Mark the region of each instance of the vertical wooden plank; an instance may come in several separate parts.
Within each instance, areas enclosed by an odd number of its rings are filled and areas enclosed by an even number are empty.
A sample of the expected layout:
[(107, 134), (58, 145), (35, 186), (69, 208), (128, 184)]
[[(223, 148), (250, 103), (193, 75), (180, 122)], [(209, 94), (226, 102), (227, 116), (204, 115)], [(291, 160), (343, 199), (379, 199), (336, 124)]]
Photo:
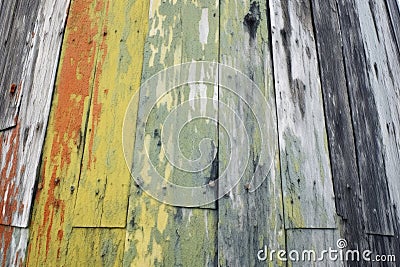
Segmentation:
[[(336, 1), (333, 0), (329, 1), (312, 1), (313, 5), (313, 13), (318, 51), (319, 63), (324, 100), (325, 112), (328, 134), (328, 139), (334, 186), (337, 213), (341, 219), (341, 235), (346, 238), (351, 249), (366, 249), (368, 246), (363, 227), (364, 223), (362, 201), (356, 154), (356, 147), (354, 138), (350, 104), (347, 88), (347, 84), (344, 61), (343, 60), (341, 28), (340, 29), (339, 16)], [(362, 266), (362, 262), (357, 266)]]
[(27, 94), (30, 90), (30, 85), (32, 81), (30, 77), (35, 55), (35, 49), (32, 49), (36, 21), (38, 17), (39, 1), (4, 1), (0, 7), (0, 14), (2, 14), (0, 20), (0, 75), (0, 113), (2, 116), (0, 119), (0, 131), (15, 126), (18, 119), (18, 112), (22, 94)]
[[(231, 181), (241, 179), (237, 185), (218, 201), (218, 266), (257, 266), (265, 264), (257, 260), (257, 253), (260, 248), (267, 246), (271, 248), (282, 249), (285, 245), (285, 238), (279, 157), (277, 138), (277, 129), (275, 107), (275, 96), (272, 73), (272, 57), (270, 48), (269, 15), (269, 8), (266, 1), (222, 1), (220, 15), (220, 62), (234, 68), (248, 77), (253, 86), (244, 85), (241, 78), (234, 77), (235, 85), (243, 95), (239, 97), (232, 88), (219, 87), (219, 101), (235, 111), (230, 113), (220, 110), (219, 115), (219, 121), (228, 123), (230, 128), (239, 129), (228, 133), (222, 128), (227, 125), (221, 125), (219, 132), (219, 174), (226, 172), (225, 180), (219, 181), (220, 190), (230, 185)], [(249, 139), (249, 154), (241, 150), (245, 134)], [(255, 97), (264, 99), (256, 99), (254, 106), (247, 106), (246, 101)], [(242, 126), (240, 121), (236, 119), (236, 114), (245, 125), (245, 133), (239, 132)], [(262, 132), (259, 124), (267, 125), (269, 132)], [(267, 153), (270, 159), (259, 159), (263, 151)], [(220, 71), (220, 80), (225, 79), (228, 74)], [(233, 163), (233, 168), (227, 168), (229, 163)], [(256, 167), (260, 168), (264, 171), (256, 171)], [(258, 122), (255, 116), (262, 117)], [(271, 263), (276, 266), (281, 263)], [(239, 155), (232, 158), (232, 155)], [(244, 164), (245, 168), (240, 168)]]
[[(33, 266), (40, 265), (69, 265), (71, 261), (79, 265), (85, 262), (109, 265), (109, 262), (120, 266), (125, 238), (123, 228), (126, 223), (126, 209), (128, 192), (119, 183), (119, 179), (131, 179), (125, 164), (121, 148), (121, 132), (115, 125), (123, 121), (123, 113), (120, 118), (112, 117), (114, 112), (124, 112), (126, 107), (117, 106), (130, 100), (126, 95), (133, 93), (140, 86), (141, 69), (143, 57), (144, 39), (147, 28), (148, 1), (96, 1), (74, 0), (71, 5), (56, 88), (43, 158), (41, 177), (37, 194), (31, 229), (28, 264)], [(86, 229), (75, 228), (75, 215), (82, 211), (83, 201), (77, 202), (76, 195), (80, 188), (82, 184), (81, 196), (83, 200), (96, 200), (95, 205), (99, 203), (100, 196), (105, 196), (98, 209), (106, 211), (100, 219), (97, 213), (93, 213), (93, 203), (87, 203), (88, 217), (86, 221), (80, 216), (81, 222), (98, 227), (117, 225), (122, 229)], [(84, 181), (83, 173), (90, 176), (89, 182), (98, 173), (108, 177), (107, 185), (114, 184), (105, 191), (100, 192), (96, 195), (96, 188), (91, 191), (79, 181), (80, 176)], [(105, 255), (106, 262), (94, 256), (102, 247), (103, 242), (110, 250), (110, 254)], [(87, 250), (81, 248), (84, 242), (90, 242), (96, 250), (90, 253), (89, 246)], [(106, 145), (99, 137), (109, 138), (110, 145)], [(102, 179), (98, 186), (104, 186), (106, 181)], [(119, 208), (110, 212), (111, 207)], [(120, 156), (122, 162), (116, 163)], [(114, 214), (117, 221), (112, 222)], [(89, 151), (91, 140), (93, 147)], [(103, 120), (110, 125), (104, 125)], [(110, 127), (113, 122), (115, 127)], [(101, 102), (103, 108), (99, 108)]]
[[(74, 226), (87, 227), (125, 227), (129, 192), (130, 175), (125, 162), (122, 144), (123, 118), (131, 97), (139, 85), (138, 79), (141, 73), (141, 56), (137, 53), (143, 50), (143, 40), (147, 29), (146, 16), (142, 11), (146, 8), (144, 3), (132, 1), (124, 4), (108, 3), (104, 16), (104, 24), (101, 28), (103, 38), (96, 63), (96, 73), (94, 78), (93, 93), (88, 119), (88, 125), (86, 137), (84, 144), (84, 152), (75, 208)], [(114, 17), (121, 12), (126, 15), (118, 19)], [(142, 40), (135, 45), (138, 39)]]
[(398, 53), (400, 53), (400, 4), (398, 1), (394, 0), (386, 0), (385, 3), (387, 7), (390, 18), (389, 19), (389, 24), (385, 26), (391, 26), (390, 31), (394, 36), (397, 44)]
[[(398, 52), (383, 3), (357, 1), (343, 3), (314, 1), (314, 12), (319, 52), (321, 60), (321, 72), (324, 83), (324, 99), (328, 118), (332, 118), (328, 129), (334, 174), (335, 190), (339, 215), (343, 218), (343, 234), (349, 242), (349, 248), (369, 249), (378, 247), (387, 254), (397, 250), (399, 237), (388, 237), (396, 232), (397, 227), (390, 201), (397, 198), (397, 194), (389, 194), (396, 186), (397, 182), (390, 184), (391, 177), (398, 176), (394, 161), (398, 162), (398, 153), (394, 151), (398, 143), (394, 128), (398, 123), (398, 98), (397, 94), (398, 82), (390, 72), (398, 70)], [(357, 266), (364, 266), (365, 262), (361, 261)], [(389, 58), (387, 54), (396, 55)], [(387, 89), (383, 94), (382, 87)], [(328, 12), (333, 9), (333, 13)]]
[[(382, 146), (381, 148), (390, 196), (391, 205), (395, 208), (400, 206), (400, 195), (398, 194), (400, 187), (399, 175), (400, 171), (400, 136), (400, 77), (394, 73), (400, 73), (400, 54), (396, 44), (396, 40), (390, 29), (390, 16), (384, 2), (378, 2), (372, 1), (366, 2), (356, 1), (356, 7), (360, 16), (360, 27), (365, 48), (365, 57), (366, 55), (368, 77), (371, 88), (376, 104), (376, 111), (378, 116), (379, 122), (380, 133), (382, 137)], [(397, 224), (400, 225), (400, 218), (395, 218)], [(374, 25), (375, 30), (371, 32), (370, 25)]]
[[(28, 222), (37, 169), (43, 144), (50, 106), (56, 68), (62, 36), (68, 2), (56, 5), (49, 5), (41, 4), (36, 7), (27, 3), (18, 5), (18, 11), (9, 10), (15, 17), (15, 25), (8, 21), (14, 29), (7, 34), (13, 35), (13, 30), (18, 32), (10, 39), (6, 38), (5, 43), (11, 42), (5, 48), (4, 52), (9, 53), (9, 62), (4, 65), (4, 82), (8, 83), (10, 79), (19, 78), (18, 85), (14, 86), (15, 91), (1, 90), (18, 98), (24, 95), (20, 103), (21, 109), (16, 127), (1, 132), (0, 158), (1, 168), (0, 197), (1, 201), (1, 208), (0, 220), (2, 224), (26, 227)], [(12, 114), (12, 122), (16, 118), (12, 107), (6, 105), (11, 102), (6, 99), (2, 99), (2, 106), (9, 109), (5, 114), (10, 110)], [(30, 7), (33, 13), (28, 16), (25, 12), (30, 12)], [(50, 29), (50, 20), (53, 16), (53, 23)], [(6, 129), (12, 125), (5, 125)], [(21, 40), (23, 32), (25, 34)], [(46, 57), (42, 56), (46, 52)]]
[(71, 233), (70, 242), (71, 246), (68, 249), (68, 253), (66, 256), (67, 260), (66, 261), (68, 266), (103, 266), (107, 267), (110, 266), (122, 266), (123, 254), (124, 250), (125, 230), (123, 229), (97, 228), (74, 228)]
[(370, 82), (368, 78), (368, 63), (365, 53), (365, 47), (362, 40), (363, 36), (360, 27), (360, 17), (364, 16), (357, 11), (355, 1), (344, 1), (338, 0), (339, 21), (342, 29), (347, 29), (342, 31), (343, 49), (344, 61), (348, 87), (356, 148), (356, 153), (363, 204), (363, 211), (366, 223), (365, 227), (365, 231), (369, 233), (389, 235), (393, 235), (393, 222), (392, 211), (388, 189), (387, 178), (384, 163), (382, 147), (382, 134), (379, 125), (379, 116), (377, 110), (377, 104), (373, 94), (373, 90)]
[(271, 1), (272, 36), (278, 120), (282, 177), (286, 224), (286, 228), (335, 228), (335, 206), (333, 188), (324, 114), (322, 95), (310, 2), (306, 1)]
[[(0, 171), (1, 175), (0, 188), (0, 224), (1, 240), (0, 247), (3, 257), (1, 261), (2, 266), (22, 266), (25, 259), (28, 237), (28, 229), (15, 227), (27, 227), (30, 215), (33, 194), (45, 135), (54, 83), (57, 64), (69, 1), (52, 4), (48, 4), (38, 1), (12, 1), (1, 3), (1, 12), (2, 16), (0, 24), (1, 45), (0, 64), (1, 75), (0, 112), (5, 115), (1, 117), (0, 134)], [(21, 109), (18, 117), (17, 111)]]
[[(355, 6), (360, 18), (360, 29), (364, 45), (368, 78), (374, 100), (376, 103), (376, 111), (378, 119), (378, 125), (380, 137), (382, 140), (382, 145), (379, 149), (383, 159), (388, 189), (387, 193), (392, 214), (385, 214), (392, 216), (393, 236), (387, 236), (391, 232), (384, 232), (385, 236), (381, 236), (382, 232), (375, 233), (367, 229), (371, 249), (375, 254), (400, 256), (400, 238), (398, 232), (400, 224), (397, 208), (400, 204), (400, 183), (399, 179), (400, 167), (398, 163), (400, 162), (400, 134), (400, 98), (399, 94), (400, 82), (400, 77), (393, 73), (400, 73), (400, 56), (397, 44), (396, 36), (392, 31), (390, 14), (385, 2), (377, 1), (372, 1), (366, 2), (360, 1), (356, 1)], [(394, 266), (394, 263), (388, 263), (387, 266)], [(374, 25), (374, 31), (371, 31), (371, 25)]]
[[(24, 90), (19, 115), (19, 128), (17, 144), (13, 149), (17, 150), (18, 154), (15, 167), (17, 172), (15, 177), (13, 183), (9, 184), (10, 188), (15, 185), (17, 189), (17, 202), (16, 209), (18, 212), (13, 215), (12, 224), (21, 227), (27, 227), (30, 216), (31, 207), (35, 184), (38, 173), (38, 167), (41, 157), (46, 130), (49, 114), (60, 49), (63, 36), (69, 1), (52, 4), (41, 3), (39, 9), (34, 31), (35, 33), (32, 46), (32, 57), (28, 60), (33, 62), (32, 69), (28, 72), (24, 82), (27, 87), (23, 85), (21, 90)], [(6, 198), (10, 201), (14, 198), (10, 195)]]
[(75, 202), (83, 152), (87, 120), (92, 92), (95, 62), (103, 34), (101, 26), (104, 5), (103, 1), (76, 0), (71, 3), (64, 40), (50, 116), (43, 156), (39, 181), (32, 218), (27, 265), (64, 265), (66, 261), (67, 248), (72, 229), (73, 209)]
[[(147, 194), (132, 182), (129, 205), (126, 244), (124, 259), (124, 265), (139, 266), (163, 265), (168, 266), (194, 266), (198, 265), (213, 266), (215, 261), (216, 249), (216, 212), (208, 208), (203, 209), (197, 208), (192, 209), (174, 207), (159, 202)], [(143, 66), (142, 83), (158, 72), (168, 67), (188, 61), (197, 60), (210, 60), (217, 61), (218, 28), (218, 17), (212, 14), (218, 14), (218, 3), (214, 1), (151, 1), (149, 13), (149, 28), (146, 43)], [(178, 169), (169, 163), (161, 149), (161, 136), (166, 133), (168, 126), (170, 131), (175, 130), (176, 124), (162, 126), (166, 117), (178, 104), (188, 100), (192, 89), (194, 97), (198, 97), (201, 93), (196, 86), (183, 87), (189, 90), (173, 90), (160, 99), (155, 107), (155, 112), (145, 123), (146, 128), (144, 136), (137, 136), (135, 141), (134, 158), (139, 157), (144, 150), (141, 141), (146, 140), (149, 150), (150, 158), (157, 171), (166, 179), (181, 185), (190, 186), (199, 183), (204, 183), (204, 179), (210, 179), (210, 168), (198, 173), (189, 173)], [(198, 146), (196, 135), (190, 136), (185, 136), (179, 143), (187, 156), (194, 155), (193, 148)], [(158, 94), (155, 90), (167, 88), (141, 88), (140, 101)], [(186, 119), (187, 113), (181, 113), (177, 116), (173, 117), (173, 121)], [(150, 164), (145, 164), (137, 167), (145, 173), (149, 172)], [(172, 77), (161, 77), (160, 84), (167, 84)], [(208, 130), (200, 127), (198, 132), (200, 137)], [(127, 162), (131, 167), (133, 162)], [(211, 93), (206, 92), (207, 97)], [(132, 152), (133, 147), (129, 148)]]
[[(374, 263), (378, 266), (398, 266), (397, 262), (400, 255), (399, 236), (390, 236), (376, 235), (370, 234), (372, 235), (368, 235), (369, 247), (373, 254), (371, 256), (371, 260), (374, 261), (380, 260), (381, 262)], [(380, 255), (380, 258), (376, 259), (376, 255)]]

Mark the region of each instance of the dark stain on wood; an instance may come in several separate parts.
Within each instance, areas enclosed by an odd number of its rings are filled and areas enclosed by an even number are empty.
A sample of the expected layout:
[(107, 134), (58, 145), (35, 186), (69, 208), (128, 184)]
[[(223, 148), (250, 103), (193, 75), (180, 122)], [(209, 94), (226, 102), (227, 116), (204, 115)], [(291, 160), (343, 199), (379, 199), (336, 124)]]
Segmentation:
[(260, 4), (254, 1), (251, 5), (249, 11), (244, 18), (244, 19), (243, 23), (246, 27), (249, 33), (251, 39), (255, 39), (256, 37), (258, 27), (260, 23), (261, 17), (259, 5)]
[(292, 96), (294, 96), (293, 102), (297, 103), (299, 109), (301, 114), (302, 118), (304, 118), (306, 105), (305, 101), (306, 85), (299, 79), (295, 79), (293, 83), (291, 88), (292, 92)]

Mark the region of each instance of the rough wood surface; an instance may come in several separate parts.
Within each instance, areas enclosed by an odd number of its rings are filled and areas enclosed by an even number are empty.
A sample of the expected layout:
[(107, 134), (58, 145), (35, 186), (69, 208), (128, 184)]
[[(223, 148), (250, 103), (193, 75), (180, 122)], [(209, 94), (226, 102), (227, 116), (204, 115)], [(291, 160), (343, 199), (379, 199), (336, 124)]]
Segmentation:
[[(272, 0), (268, 1), (240, 0), (217, 1), (135, 0), (122, 1), (100, 0), (73, 0), (67, 15), (69, 1), (50, 3), (43, 1), (0, 1), (0, 173), (0, 266), (54, 266), (84, 265), (113, 266), (376, 266), (368, 262), (310, 262), (258, 261), (257, 254), (260, 249), (277, 250), (322, 250), (336, 247), (338, 238), (345, 238), (349, 249), (370, 250), (375, 254), (395, 255), (400, 260), (399, 174), (400, 168), (400, 5), (397, 0)], [(203, 185), (211, 195), (224, 192), (224, 196), (216, 202), (194, 207), (176, 207), (159, 202), (140, 188), (140, 181), (130, 175), (129, 168), (138, 168), (147, 179), (152, 178), (151, 165), (167, 180), (183, 186)], [(173, 90), (159, 99), (148, 119), (142, 117), (146, 100), (160, 93), (179, 78), (188, 82), (213, 75), (220, 84), (190, 83)], [(212, 159), (202, 171), (190, 172), (177, 168), (188, 159), (196, 159), (203, 152), (199, 142), (206, 137), (214, 140), (207, 143), (206, 158)], [(167, 67), (188, 62), (189, 70), (181, 69), (177, 76), (160, 77), (156, 87), (140, 87), (153, 75)], [(221, 70), (199, 61), (221, 62), (242, 72), (229, 77)], [(124, 115), (132, 96), (137, 94), (139, 98), (133, 104), (127, 136), (123, 129)], [(246, 105), (240, 97), (255, 99), (257, 86), (266, 105), (253, 101)], [(221, 85), (228, 80), (242, 91), (241, 97)], [(185, 113), (174, 110), (187, 100), (192, 101)], [(192, 200), (190, 196), (175, 194), (172, 199)], [(197, 120), (197, 115), (209, 115), (216, 120)], [(161, 138), (168, 131), (179, 141)], [(146, 148), (151, 162), (142, 163)], [(244, 74), (252, 84), (244, 83), (238, 78)], [(225, 193), (224, 190), (240, 178), (240, 182)], [(263, 152), (272, 153), (270, 159), (263, 158)], [(63, 37), (62, 53), (59, 60), (59, 48)], [(68, 14), (65, 35), (62, 27)], [(261, 132), (266, 125), (269, 132)]]
[[(391, 205), (396, 209), (400, 204), (400, 183), (399, 179), (400, 169), (400, 130), (400, 76), (394, 73), (400, 73), (400, 55), (397, 49), (396, 40), (393, 36), (391, 31), (385, 30), (387, 25), (391, 25), (391, 19), (387, 10), (384, 2), (372, 2), (368, 3), (357, 0), (356, 6), (357, 10), (360, 15), (360, 27), (365, 48), (365, 53), (369, 83), (376, 103), (376, 112), (378, 116), (378, 124), (382, 141), (382, 146), (380, 150), (383, 158), (385, 170), (390, 196)], [(374, 25), (375, 30), (371, 31), (370, 25)], [(396, 217), (397, 223), (400, 223), (400, 219)]]
[[(399, 244), (398, 235), (398, 217), (396, 209), (398, 181), (398, 137), (396, 133), (399, 113), (398, 80), (393, 74), (399, 67), (399, 55), (397, 51), (395, 35), (390, 27), (389, 18), (384, 2), (345, 1), (338, 4), (334, 1), (313, 1), (313, 4), (324, 96), (324, 100), (328, 125), (328, 132), (336, 199), (337, 212), (341, 219), (341, 235), (348, 240), (348, 248), (370, 249), (372, 247), (380, 247), (380, 252), (385, 251), (390, 254), (396, 253)], [(366, 262), (361, 261), (353, 266), (365, 266)]]
[[(0, 95), (0, 114), (2, 114), (0, 121), (0, 131), (9, 128), (16, 126), (18, 118), (18, 113), (22, 94), (29, 92), (32, 80), (30, 77), (32, 71), (32, 67), (35, 63), (37, 48), (33, 48), (36, 21), (38, 17), (39, 1), (2, 1), (0, 4), (0, 12), (1, 16), (0, 21), (0, 86), (1, 90)], [(56, 64), (56, 62), (51, 63)]]
[(73, 228), (70, 238), (70, 246), (68, 249), (68, 254), (66, 257), (66, 262), (65, 266), (116, 266), (122, 266), (123, 257), (125, 240), (125, 229), (101, 228)]
[[(127, 239), (123, 264), (133, 266), (149, 266), (154, 265), (177, 266), (213, 266), (216, 258), (216, 225), (217, 221), (216, 212), (211, 207), (190, 209), (175, 207), (158, 202), (136, 185), (132, 179), (128, 212)], [(199, 60), (208, 60), (217, 61), (218, 51), (218, 32), (219, 28), (218, 19), (219, 9), (218, 2), (206, 0), (197, 2), (185, 1), (151, 1), (149, 13), (149, 29), (147, 35), (143, 66), (142, 83), (159, 71), (177, 64)], [(143, 173), (150, 172), (152, 167), (156, 165), (156, 170), (166, 179), (180, 185), (191, 186), (205, 183), (210, 180), (211, 166), (202, 172), (190, 173), (179, 170), (172, 165), (161, 151), (161, 138), (165, 131), (175, 131), (177, 138), (179, 129), (175, 129), (175, 124), (169, 125), (162, 125), (168, 114), (180, 103), (203, 94), (210, 97), (213, 93), (213, 86), (208, 86), (205, 92), (200, 90), (200, 85), (191, 84), (179, 93), (180, 88), (167, 94), (155, 104), (155, 113), (146, 120), (140, 114), (138, 118), (138, 127), (146, 127), (145, 133), (136, 137), (134, 153), (134, 157), (147, 157), (144, 145), (148, 144), (148, 152), (152, 165), (146, 161), (141, 165), (136, 167)], [(189, 136), (180, 136), (179, 144), (186, 156), (195, 155), (193, 149), (199, 145), (198, 138), (202, 138), (210, 130), (212, 139), (216, 132), (215, 124), (206, 125), (194, 123), (197, 130), (197, 135), (192, 127)], [(161, 77), (159, 83), (155, 88), (141, 87), (140, 101), (145, 101), (146, 97), (151, 97), (155, 95), (161, 90), (166, 90), (161, 85), (168, 85), (168, 80), (174, 77)], [(176, 122), (186, 119), (193, 112), (196, 116), (199, 110), (190, 110), (189, 114), (184, 112), (173, 118)], [(139, 114), (143, 113), (139, 105)], [(181, 152), (176, 148), (175, 153)], [(196, 74), (200, 72), (198, 68)]]
[(339, 20), (342, 29), (347, 29), (342, 32), (344, 62), (348, 88), (356, 149), (357, 164), (358, 166), (364, 218), (365, 218), (365, 230), (370, 233), (389, 235), (393, 235), (393, 225), (392, 208), (390, 204), (390, 196), (388, 190), (388, 184), (383, 155), (382, 133), (379, 127), (379, 122), (376, 99), (373, 94), (373, 89), (369, 81), (368, 72), (368, 63), (365, 53), (365, 48), (359, 20), (364, 14), (357, 12), (355, 1), (338, 1)]
[[(1, 117), (0, 148), (0, 158), (1, 180), (0, 185), (1, 213), (0, 217), (2, 241), (0, 247), (4, 256), (2, 260), (2, 266), (21, 265), (25, 259), (28, 236), (28, 229), (18, 228), (28, 226), (38, 170), (48, 119), (57, 66), (69, 1), (51, 4), (43, 1), (2, 1), (1, 6), (1, 45), (0, 66), (2, 75), (1, 82), (1, 113), (6, 115)], [(9, 225), (14, 227), (8, 227), (3, 225)]]
[[(258, 88), (245, 87), (240, 98), (229, 88), (219, 87), (219, 94), (220, 102), (227, 104), (235, 113), (220, 112), (220, 121), (229, 123), (229, 127), (222, 125), (219, 132), (220, 139), (219, 156), (219, 173), (227, 172), (226, 177), (227, 181), (220, 181), (220, 188), (238, 178), (244, 172), (238, 184), (224, 197), (218, 201), (218, 266), (257, 266), (265, 263), (258, 262), (256, 255), (259, 249), (267, 246), (271, 249), (281, 249), (285, 247), (285, 237), (279, 160), (278, 137), (275, 108), (275, 96), (272, 72), (272, 58), (270, 48), (268, 7), (266, 2), (260, 1), (222, 1), (220, 11), (220, 62), (236, 69), (251, 79)], [(243, 135), (238, 129), (236, 136), (231, 133), (227, 134), (222, 127), (241, 129), (241, 122), (234, 118), (237, 114), (245, 124), (245, 130), (249, 140), (249, 147), (242, 150)], [(257, 95), (257, 89), (263, 95), (272, 112), (265, 114), (263, 107), (255, 105), (249, 106), (245, 102)], [(266, 159), (260, 159), (261, 150), (267, 150), (272, 153), (270, 161)], [(269, 132), (260, 132), (259, 124), (265, 124), (272, 130)], [(242, 79), (236, 78), (236, 87), (240, 88), (244, 86)], [(263, 167), (265, 172), (256, 172), (255, 166)], [(231, 143), (230, 151), (224, 146), (228, 139)], [(256, 121), (254, 114), (261, 115), (262, 120)], [(241, 165), (247, 163), (246, 170), (241, 169)], [(233, 168), (227, 168), (228, 163), (234, 163)], [(263, 134), (264, 144), (259, 138)], [(222, 71), (220, 80), (226, 74)], [(249, 155), (244, 153), (249, 148)], [(272, 265), (278, 265), (275, 261)]]
[[(339, 260), (334, 261), (329, 259), (327, 254), (323, 255), (323, 250), (330, 250), (328, 249), (339, 250), (337, 246), (337, 241), (340, 237), (339, 231), (332, 229), (289, 229), (287, 232), (287, 253), (285, 256), (288, 260), (290, 266), (296, 267), (299, 266), (324, 266), (328, 267), (341, 266), (345, 265)], [(300, 254), (292, 253), (290, 252), (295, 251)], [(297, 260), (290, 260), (295, 259)]]
[(321, 89), (311, 9), (309, 1), (271, 1), (271, 18), (273, 53), (278, 121), (282, 179), (285, 210), (286, 228), (335, 228), (335, 206), (329, 154), (327, 140)]
[[(10, 51), (10, 57), (20, 56), (24, 61), (14, 63), (21, 69), (10, 70), (12, 65), (5, 64), (3, 73), (4, 77), (15, 79), (9, 72), (16, 71), (20, 77), (14, 96), (21, 95), (20, 114), (15, 121), (16, 127), (6, 129), (0, 133), (0, 159), (2, 180), (0, 186), (1, 212), (0, 219), (2, 224), (24, 227), (27, 227), (36, 177), (47, 123), (57, 64), (68, 3), (49, 5), (42, 3), (37, 7), (38, 11), (32, 14), (33, 18), (22, 12), (28, 12), (31, 7), (27, 6), (19, 6), (19, 12), (8, 11), (15, 16), (18, 21), (13, 27), (19, 35), (25, 30), (29, 38), (23, 41), (24, 46), (20, 52), (16, 46), (14, 51), (8, 47), (6, 51)], [(18, 38), (5, 41), (15, 42), (19, 45), (22, 41)], [(2, 99), (2, 106), (8, 104), (12, 100)], [(24, 21), (23, 16), (27, 21)]]
[[(124, 227), (126, 223), (128, 191), (123, 181), (130, 181), (130, 175), (125, 163), (121, 145), (121, 128), (115, 127), (108, 129), (100, 122), (96, 121), (96, 116), (104, 117), (104, 112), (99, 107), (99, 102), (108, 113), (119, 112), (123, 114), (124, 110), (112, 110), (119, 107), (117, 101), (130, 101), (121, 98), (136, 91), (140, 85), (141, 69), (144, 45), (144, 39), (147, 28), (148, 3), (141, 1), (112, 2), (106, 1), (72, 1), (68, 18), (54, 97), (41, 168), (41, 173), (32, 218), (29, 253), (27, 261), (29, 266), (46, 265), (54, 266), (68, 265), (71, 260), (77, 263), (87, 262), (102, 263), (96, 254), (105, 243), (110, 249), (104, 257), (108, 262), (119, 265), (124, 249)], [(101, 136), (108, 130), (115, 131), (110, 146), (104, 146)], [(95, 247), (93, 254), (83, 252), (80, 248), (85, 240)], [(93, 188), (89, 188), (89, 184), (93, 182), (93, 177), (102, 170), (99, 183)], [(91, 228), (86, 231), (74, 226), (82, 226), (109, 227), (109, 229), (99, 229)], [(116, 119), (109, 113), (105, 121), (110, 124)], [(116, 168), (106, 168), (108, 158), (112, 159), (112, 164)], [(88, 203), (87, 209), (83, 211), (85, 198), (94, 203)], [(108, 190), (104, 190), (106, 183), (105, 177), (109, 177)], [(95, 206), (103, 209), (104, 216), (100, 210), (95, 210)], [(111, 254), (116, 251), (118, 255), (115, 259)], [(107, 88), (107, 78), (112, 84)], [(102, 142), (102, 146), (98, 148), (98, 142)], [(91, 139), (93, 147), (90, 151)], [(117, 122), (122, 123), (123, 117)], [(102, 201), (103, 196), (108, 202)], [(81, 185), (82, 191), (78, 193)], [(108, 238), (109, 242), (102, 239)]]
[(341, 38), (341, 30), (336, 2), (332, 0), (330, 1), (313, 1), (313, 9), (314, 21), (318, 51), (326, 120), (328, 133), (328, 140), (334, 185), (336, 205), (336, 211), (342, 220), (342, 234), (348, 241), (350, 248), (365, 248), (367, 243), (363, 230), (364, 220), (362, 210), (361, 195), (356, 157), (356, 153), (349, 99), (347, 89), (347, 84), (342, 49)]

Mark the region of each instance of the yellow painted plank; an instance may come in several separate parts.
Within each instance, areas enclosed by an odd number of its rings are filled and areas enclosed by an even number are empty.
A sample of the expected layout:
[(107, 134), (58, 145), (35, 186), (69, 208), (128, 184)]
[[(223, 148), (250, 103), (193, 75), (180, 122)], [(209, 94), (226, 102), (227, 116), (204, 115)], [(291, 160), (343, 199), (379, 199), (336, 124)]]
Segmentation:
[(123, 260), (125, 229), (94, 228), (73, 228), (70, 239), (70, 244), (68, 248), (68, 253), (66, 257), (67, 266), (102, 266), (107, 267), (118, 266), (122, 266), (122, 258)]
[[(104, 159), (117, 160), (109, 146), (103, 147), (104, 143), (98, 143), (99, 139), (93, 139), (92, 151), (96, 154), (84, 154), (84, 149), (88, 149), (93, 131), (105, 137), (110, 132), (102, 125), (98, 128), (93, 115), (97, 103), (102, 102), (109, 113), (111, 104), (121, 102), (121, 94), (125, 95), (139, 85), (143, 52), (143, 41), (138, 34), (143, 27), (147, 30), (146, 21), (140, 21), (141, 16), (147, 13), (147, 1), (107, 2), (103, 1), (73, 0), (69, 13), (56, 86), (46, 137), (40, 178), (32, 217), (28, 257), (28, 266), (62, 266), (67, 264), (67, 247), (81, 246), (83, 240), (76, 238), (71, 239), (75, 214), (74, 210), (80, 177), (88, 174), (92, 177), (99, 173), (97, 165), (102, 161), (103, 177), (109, 176), (113, 185), (119, 184), (106, 192), (104, 201), (111, 204), (105, 210), (125, 205), (125, 209), (116, 210), (112, 213), (104, 212), (101, 223), (112, 225), (113, 214), (120, 213), (117, 225), (124, 225), (128, 188), (126, 183), (122, 188), (118, 175), (125, 176), (125, 180), (129, 181), (129, 173), (127, 173), (125, 164), (120, 164), (114, 168), (104, 163)], [(92, 203), (87, 203), (87, 212), (90, 223), (97, 219), (96, 224), (100, 222), (96, 214), (90, 208)], [(116, 75), (109, 83), (117, 81), (116, 86), (110, 87), (105, 78), (111, 73)], [(115, 133), (115, 149), (121, 148), (119, 133)], [(116, 194), (121, 190), (126, 192), (118, 200)], [(102, 121), (105, 113), (97, 111), (99, 117)], [(90, 173), (86, 173), (91, 159)], [(85, 169), (84, 175), (80, 172), (83, 165)], [(104, 118), (108, 123), (114, 119)], [(82, 195), (87, 187), (82, 186)], [(88, 253), (86, 260), (91, 260)], [(130, 52), (125, 51), (128, 45)], [(87, 197), (90, 201), (96, 199)], [(73, 257), (70, 251), (68, 257)], [(115, 237), (120, 239), (120, 234)]]
[(130, 178), (130, 174), (125, 161), (122, 144), (122, 136), (123, 120), (126, 109), (133, 94), (139, 89), (142, 66), (144, 41), (147, 30), (148, 10), (148, 3), (144, 1), (130, 1), (126, 2), (110, 1), (108, 5), (105, 23), (102, 29), (103, 35), (103, 41), (97, 62), (95, 82), (90, 110), (84, 153), (75, 209), (74, 226), (97, 227), (125, 227), (126, 221)]

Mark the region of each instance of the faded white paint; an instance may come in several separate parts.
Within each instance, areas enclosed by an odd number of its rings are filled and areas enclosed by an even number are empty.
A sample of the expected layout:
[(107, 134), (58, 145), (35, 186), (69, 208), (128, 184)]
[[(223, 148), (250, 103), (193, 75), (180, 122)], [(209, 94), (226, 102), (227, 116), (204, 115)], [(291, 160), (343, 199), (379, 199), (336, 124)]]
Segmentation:
[(206, 46), (209, 32), (208, 9), (208, 8), (204, 8), (202, 9), (201, 18), (199, 22), (199, 39), (202, 45), (203, 51), (205, 48), (205, 44)]
[[(271, 10), (274, 10), (271, 20), (273, 32), (272, 37), (278, 121), (283, 187), (285, 206), (286, 227), (291, 228), (301, 227), (310, 228), (336, 228), (335, 217), (336, 213), (329, 153), (326, 142), (327, 139), (322, 96), (315, 41), (313, 34), (311, 13), (307, 10), (309, 14), (301, 12), (302, 4), (298, 1), (289, 1), (287, 5), (289, 18), (285, 18), (284, 7), (282, 1), (274, 0), (271, 4)], [(285, 19), (290, 21), (290, 28), (285, 30)], [(281, 31), (286, 31), (287, 44), (283, 38)], [(286, 53), (290, 53), (290, 63)]]

